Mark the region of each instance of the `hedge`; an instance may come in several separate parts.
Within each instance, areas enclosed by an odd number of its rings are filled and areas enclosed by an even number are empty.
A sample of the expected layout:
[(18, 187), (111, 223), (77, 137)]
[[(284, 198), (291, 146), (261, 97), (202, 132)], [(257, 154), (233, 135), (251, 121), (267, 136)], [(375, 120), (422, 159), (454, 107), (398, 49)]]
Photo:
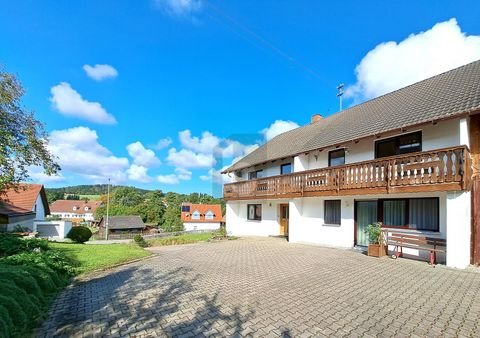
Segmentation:
[(48, 248), (48, 241), (37, 239), (24, 239), (14, 235), (0, 234), (0, 337), (23, 337), (31, 335), (31, 331), (40, 321), (47, 311), (49, 304), (60, 289), (68, 283), (69, 278), (77, 272), (73, 262), (68, 259), (62, 252)]

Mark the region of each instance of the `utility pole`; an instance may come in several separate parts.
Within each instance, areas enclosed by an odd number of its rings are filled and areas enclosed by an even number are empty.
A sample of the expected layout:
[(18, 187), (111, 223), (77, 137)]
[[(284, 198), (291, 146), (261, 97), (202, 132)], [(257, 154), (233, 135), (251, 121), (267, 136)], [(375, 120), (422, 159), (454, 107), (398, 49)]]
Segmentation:
[(110, 178), (108, 179), (107, 190), (107, 203), (106, 220), (105, 225), (106, 227), (105, 240), (108, 240), (109, 224), (109, 208), (110, 190)]
[(342, 97), (344, 93), (344, 85), (345, 84), (341, 83), (337, 86), (337, 92), (336, 96), (340, 99), (339, 100), (340, 111), (342, 111)]

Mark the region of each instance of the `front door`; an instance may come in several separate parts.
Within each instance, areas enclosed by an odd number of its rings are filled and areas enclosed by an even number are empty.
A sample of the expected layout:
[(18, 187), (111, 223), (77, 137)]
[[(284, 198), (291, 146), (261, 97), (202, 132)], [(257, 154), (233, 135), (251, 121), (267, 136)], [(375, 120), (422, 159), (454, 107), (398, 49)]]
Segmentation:
[(280, 204), (280, 221), (279, 219), (280, 227), (280, 235), (283, 236), (288, 236), (289, 218), (289, 205), (287, 204)]
[(368, 246), (369, 242), (368, 238), (368, 234), (366, 232), (367, 226), (372, 223), (377, 222), (377, 201), (355, 201), (355, 216), (356, 214), (355, 223), (355, 244), (359, 246)]

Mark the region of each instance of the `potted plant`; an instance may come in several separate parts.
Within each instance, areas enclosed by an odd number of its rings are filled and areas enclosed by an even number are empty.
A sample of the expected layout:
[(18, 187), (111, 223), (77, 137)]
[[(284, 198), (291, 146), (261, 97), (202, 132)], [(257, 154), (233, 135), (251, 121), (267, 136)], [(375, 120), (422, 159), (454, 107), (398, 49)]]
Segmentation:
[(369, 239), (368, 252), (368, 256), (381, 257), (386, 255), (386, 248), (384, 245), (382, 238), (382, 232), (381, 227), (383, 223), (377, 222), (368, 225), (366, 231), (368, 235)]

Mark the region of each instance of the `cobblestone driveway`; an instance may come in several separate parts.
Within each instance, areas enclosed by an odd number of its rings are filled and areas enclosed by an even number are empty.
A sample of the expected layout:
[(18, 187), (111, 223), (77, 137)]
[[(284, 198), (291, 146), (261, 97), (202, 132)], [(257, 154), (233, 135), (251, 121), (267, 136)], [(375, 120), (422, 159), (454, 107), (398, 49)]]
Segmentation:
[(480, 336), (480, 271), (457, 271), (440, 267), (432, 268), (426, 263), (400, 259), (395, 261), (389, 258), (378, 259), (365, 256), (357, 252), (290, 244), (278, 239), (240, 239), (233, 241), (161, 248), (156, 251), (158, 256), (93, 276), (65, 290), (54, 304), (51, 315), (38, 332), (38, 336), (121, 336), (144, 337), (169, 336), (257, 336), (261, 337), (354, 336)]

